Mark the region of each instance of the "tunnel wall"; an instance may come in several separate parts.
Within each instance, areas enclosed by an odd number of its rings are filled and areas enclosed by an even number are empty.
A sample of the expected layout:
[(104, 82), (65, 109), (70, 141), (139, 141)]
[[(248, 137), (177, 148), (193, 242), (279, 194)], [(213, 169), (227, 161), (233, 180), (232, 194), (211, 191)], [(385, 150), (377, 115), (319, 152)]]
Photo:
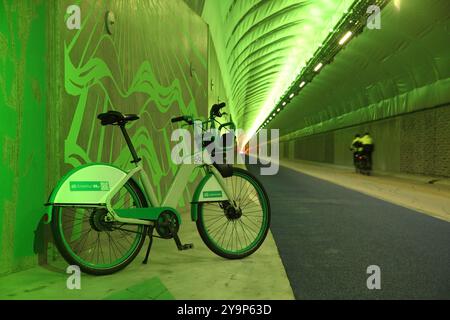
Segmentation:
[(370, 132), (374, 139), (375, 149), (373, 156), (374, 170), (445, 177), (450, 177), (450, 115), (450, 104), (426, 110), (378, 121), (315, 135), (283, 142), (280, 153), (281, 157), (287, 159), (300, 159), (348, 166), (352, 166), (352, 157), (349, 147), (354, 135), (358, 133)]
[(427, 2), (417, 0), (403, 1), (399, 8), (392, 0), (381, 12), (382, 26), (378, 31), (366, 28), (343, 47), (330, 63), (325, 64), (318, 74), (289, 102), (286, 107), (273, 121), (271, 127), (280, 128), (282, 138), (288, 140), (315, 135), (365, 123), (377, 121), (439, 106), (450, 102), (450, 64), (448, 40), (448, 1), (442, 0)]
[(449, 164), (450, 152), (448, 140), (450, 133), (450, 90), (450, 65), (448, 39), (448, 1), (443, 0), (429, 1), (411, 0), (400, 2), (390, 1), (381, 13), (382, 25), (378, 30), (365, 29), (346, 44), (330, 63), (325, 64), (318, 74), (295, 96), (272, 122), (270, 127), (279, 128), (283, 147), (282, 155), (286, 157), (351, 166), (352, 158), (349, 148), (354, 134), (369, 131), (375, 139), (374, 170), (450, 177)]
[(204, 5), (205, 7), (205, 1), (207, 0), (183, 0), (191, 9), (199, 15), (201, 16), (203, 11)]
[(33, 244), (34, 232), (42, 213), (42, 205), (45, 201), (47, 189), (46, 185), (48, 172), (46, 152), (46, 105), (47, 101), (46, 90), (47, 80), (46, 45), (48, 38), (46, 21), (47, 7), (45, 1), (3, 1), (0, 5), (0, 148), (1, 152), (0, 165), (0, 274), (35, 264)]
[[(227, 106), (221, 111), (231, 114), (230, 107), (221, 71), (219, 62), (217, 56), (216, 48), (212, 39), (211, 35), (209, 33), (208, 42), (208, 81), (209, 87), (208, 102), (208, 106), (212, 106), (212, 105), (217, 103), (226, 102)], [(220, 122), (228, 122), (228, 117), (224, 117), (217, 120)]]
[[(154, 185), (157, 196), (161, 198), (178, 169), (170, 160), (172, 143), (170, 139), (171, 131), (177, 127), (170, 124), (171, 117), (183, 114), (206, 117), (208, 109), (208, 28), (201, 18), (181, 0), (167, 1), (151, 1), (135, 0), (131, 6), (128, 0), (76, 1), (81, 9), (81, 29), (68, 30), (65, 19), (71, 16), (65, 12), (74, 1), (3, 1), (0, 6), (0, 116), (2, 123), (0, 127), (1, 165), (0, 222), (0, 275), (24, 269), (38, 264), (50, 263), (55, 254), (48, 226), (44, 226), (41, 221), (48, 196), (59, 178), (73, 168), (90, 162), (109, 162), (126, 169), (131, 168), (129, 152), (119, 131), (110, 127), (101, 127), (95, 115), (112, 109), (139, 114), (141, 119), (129, 126), (129, 131)], [(108, 34), (105, 24), (105, 13), (111, 10), (117, 19), (111, 34)], [(179, 205), (183, 207), (189, 203), (194, 189), (188, 187)], [(191, 182), (201, 177), (193, 175)]]

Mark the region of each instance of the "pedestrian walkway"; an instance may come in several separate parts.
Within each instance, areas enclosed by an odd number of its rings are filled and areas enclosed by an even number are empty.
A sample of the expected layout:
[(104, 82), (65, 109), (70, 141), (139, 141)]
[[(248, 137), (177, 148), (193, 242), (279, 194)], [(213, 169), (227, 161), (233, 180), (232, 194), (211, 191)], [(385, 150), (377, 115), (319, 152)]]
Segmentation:
[(194, 244), (194, 249), (178, 253), (174, 241), (155, 239), (150, 260), (148, 265), (142, 265), (145, 253), (145, 246), (138, 257), (124, 270), (113, 275), (98, 277), (82, 274), (81, 279), (81, 290), (69, 290), (66, 285), (69, 276), (65, 271), (67, 263), (59, 258), (47, 265), (0, 277), (0, 299), (95, 299), (192, 299), (207, 300), (211, 299), (228, 300), (252, 299), (270, 300), (274, 299), (293, 300), (294, 296), (273, 238), (270, 232), (261, 248), (254, 255), (242, 260), (227, 260), (217, 256), (204, 245), (187, 211), (182, 213), (184, 221), (179, 235), (184, 242)]
[(446, 221), (450, 221), (450, 179), (396, 173), (380, 172), (376, 172), (369, 177), (356, 174), (352, 168), (321, 163), (297, 160), (289, 160), (283, 159), (280, 164), (287, 168), (321, 179), (325, 180), (356, 191), (408, 208), (421, 212)]

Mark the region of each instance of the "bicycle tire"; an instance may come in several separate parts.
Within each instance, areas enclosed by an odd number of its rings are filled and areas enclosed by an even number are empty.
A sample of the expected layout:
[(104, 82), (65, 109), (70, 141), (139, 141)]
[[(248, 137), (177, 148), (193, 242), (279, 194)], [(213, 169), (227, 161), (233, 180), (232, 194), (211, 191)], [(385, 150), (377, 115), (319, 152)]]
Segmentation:
[[(71, 265), (79, 266), (80, 270), (88, 274), (95, 275), (107, 275), (115, 273), (123, 269), (133, 261), (139, 253), (145, 241), (148, 228), (147, 226), (140, 226), (141, 230), (140, 234), (137, 234), (139, 237), (127, 253), (125, 257), (117, 260), (117, 262), (110, 265), (100, 267), (90, 263), (83, 263), (84, 260), (75, 254), (73, 248), (69, 247), (64, 231), (61, 227), (62, 225), (62, 220), (61, 207), (53, 207), (53, 217), (51, 227), (55, 244), (63, 258)], [(137, 183), (133, 180), (129, 180), (125, 185), (125, 189), (129, 191), (137, 207), (147, 207), (148, 204), (144, 194)]]
[[(225, 180), (226, 181), (236, 176), (243, 178), (253, 186), (256, 191), (261, 204), (261, 208), (263, 211), (263, 215), (260, 228), (254, 240), (249, 245), (242, 249), (233, 251), (223, 247), (224, 246), (218, 243), (217, 239), (213, 239), (212, 233), (205, 224), (205, 207), (209, 204), (201, 203), (198, 207), (198, 218), (196, 222), (198, 231), (203, 241), (210, 250), (222, 257), (228, 259), (242, 259), (252, 254), (258, 250), (263, 243), (268, 233), (270, 226), (271, 215), (269, 198), (263, 186), (256, 177), (247, 171), (239, 168), (233, 168), (233, 175)], [(244, 213), (243, 216), (239, 219), (243, 219)]]

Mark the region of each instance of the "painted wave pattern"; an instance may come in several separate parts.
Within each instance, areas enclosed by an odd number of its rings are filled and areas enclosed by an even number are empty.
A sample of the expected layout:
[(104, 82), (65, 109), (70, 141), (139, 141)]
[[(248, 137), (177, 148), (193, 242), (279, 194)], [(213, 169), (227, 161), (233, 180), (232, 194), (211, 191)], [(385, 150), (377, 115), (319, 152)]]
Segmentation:
[[(147, 97), (146, 102), (138, 108), (141, 116), (150, 112), (150, 108), (156, 108), (160, 114), (191, 114), (197, 116), (198, 111), (196, 102), (191, 93), (191, 99), (188, 103), (184, 102), (182, 87), (179, 79), (174, 79), (168, 87), (160, 84), (154, 72), (150, 61), (143, 61), (135, 74), (132, 83), (126, 89), (122, 80), (114, 76), (110, 65), (101, 58), (96, 57), (96, 48), (89, 58), (85, 57), (86, 50), (79, 62), (73, 60), (72, 55), (74, 48), (87, 47), (91, 45), (92, 37), (84, 44), (79, 43), (81, 33), (85, 31), (85, 24), (69, 42), (64, 44), (65, 90), (67, 94), (78, 98), (69, 132), (65, 140), (64, 153), (64, 161), (72, 167), (76, 167), (86, 163), (99, 162), (105, 152), (111, 154), (110, 158), (113, 164), (125, 169), (129, 163), (130, 153), (125, 143), (118, 154), (113, 154), (112, 150), (104, 150), (105, 144), (103, 140), (105, 136), (105, 127), (101, 128), (99, 134), (91, 134), (90, 139), (100, 139), (97, 150), (93, 150), (80, 144), (80, 132), (85, 129), (85, 125), (82, 126), (88, 106), (88, 98), (91, 91), (96, 86), (101, 88), (104, 100), (103, 111), (110, 109), (116, 109), (112, 97), (112, 90), (122, 98), (131, 100), (136, 93)], [(131, 138), (137, 147), (138, 152), (145, 162), (144, 164), (152, 180), (157, 196), (161, 199), (163, 192), (161, 182), (175, 173), (177, 168), (170, 160), (170, 132), (172, 128), (168, 125), (161, 129), (157, 129), (152, 120), (151, 127), (136, 123), (130, 125), (130, 131), (134, 131)], [(113, 56), (117, 57), (114, 68), (118, 68), (122, 72), (118, 59), (120, 53), (116, 46), (107, 35), (102, 35), (94, 47), (99, 48), (108, 41), (109, 46), (114, 48)], [(151, 134), (158, 136), (164, 143), (163, 147), (158, 148)], [(91, 133), (97, 120), (92, 118)], [(114, 85), (105, 86), (105, 80)], [(92, 141), (88, 141), (87, 146), (92, 145)], [(197, 177), (192, 177), (190, 181), (194, 181)], [(188, 189), (187, 199), (190, 197)], [(186, 88), (191, 92), (192, 88)], [(87, 19), (92, 19), (89, 15)]]

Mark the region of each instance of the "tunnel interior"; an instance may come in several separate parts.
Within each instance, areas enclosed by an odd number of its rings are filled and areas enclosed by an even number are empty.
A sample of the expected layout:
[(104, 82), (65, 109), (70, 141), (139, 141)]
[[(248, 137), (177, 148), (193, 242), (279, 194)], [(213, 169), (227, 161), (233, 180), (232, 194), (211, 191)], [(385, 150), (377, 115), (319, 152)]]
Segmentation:
[[(240, 274), (247, 266), (245, 259), (237, 261), (239, 268), (232, 268), (208, 255), (213, 242), (176, 261), (157, 240), (155, 252), (168, 259), (185, 279), (185, 265), (197, 259), (194, 279), (184, 282), (165, 271), (162, 258), (148, 277), (137, 263), (131, 265), (139, 276), (95, 291), (99, 283), (93, 280), (87, 293), (70, 293), (67, 298), (104, 298), (107, 292), (115, 292), (111, 299), (125, 297), (152, 288), (147, 298), (230, 299), (226, 289), (237, 278), (252, 284), (252, 289), (237, 285), (244, 299), (411, 298), (450, 298), (449, 275), (438, 268), (450, 261), (444, 242), (448, 241), (450, 158), (450, 4), (448, 0), (105, 0), (20, 1), (6, 0), (0, 6), (0, 299), (33, 297), (25, 281), (43, 290), (36, 293), (53, 299), (56, 283), (65, 277), (66, 263), (56, 243), (48, 213), (64, 178), (83, 166), (108, 164), (127, 173), (136, 168), (128, 147), (132, 141), (155, 193), (150, 195), (143, 181), (137, 181), (145, 202), (176, 202), (164, 217), (182, 217), (183, 227), (193, 219), (197, 228), (204, 198), (222, 196), (219, 208), (231, 222), (242, 218), (242, 208), (225, 199), (229, 191), (218, 180), (213, 191), (205, 191), (212, 171), (193, 170), (191, 174), (185, 173), (186, 185), (176, 185), (180, 164), (173, 162), (174, 131), (182, 127), (172, 119), (183, 116), (207, 122), (213, 105), (226, 102), (217, 125), (229, 124), (238, 129), (236, 153), (248, 160), (265, 150), (277, 167), (274, 177), (261, 174), (268, 165), (262, 162), (235, 165), (238, 177), (245, 168), (262, 183), (254, 195), (243, 196), (255, 202), (267, 196), (267, 203), (261, 200), (261, 210), (272, 213), (271, 227), (266, 217), (260, 225), (267, 225), (267, 239), (255, 263)], [(379, 295), (348, 286), (365, 281), (366, 273), (357, 276), (359, 262), (370, 264), (369, 250), (383, 262), (392, 282), (390, 289)], [(355, 134), (371, 133), (370, 178), (353, 173), (355, 160), (350, 151)], [(101, 125), (97, 116), (112, 110), (138, 115), (140, 120), (126, 123), (131, 140), (127, 145), (119, 129)], [(218, 274), (229, 276), (210, 296), (204, 289), (187, 293), (187, 286), (206, 286), (195, 282), (204, 272), (209, 282)], [(189, 229), (182, 235), (195, 242), (208, 237), (208, 233)], [(266, 131), (270, 140), (253, 150), (249, 144)], [(84, 187), (93, 188), (108, 181), (86, 179)], [(410, 274), (403, 266), (412, 262), (417, 256), (418, 265)], [(273, 271), (277, 276), (270, 280), (257, 277)], [(403, 286), (402, 271), (413, 284)], [(201, 261), (211, 265), (211, 272), (205, 272)], [(424, 270), (423, 278), (417, 279), (411, 274)], [(326, 294), (324, 280), (334, 282)], [(92, 217), (90, 223), (103, 231)], [(297, 241), (306, 243), (300, 251)], [(176, 194), (180, 200), (167, 199)]]

